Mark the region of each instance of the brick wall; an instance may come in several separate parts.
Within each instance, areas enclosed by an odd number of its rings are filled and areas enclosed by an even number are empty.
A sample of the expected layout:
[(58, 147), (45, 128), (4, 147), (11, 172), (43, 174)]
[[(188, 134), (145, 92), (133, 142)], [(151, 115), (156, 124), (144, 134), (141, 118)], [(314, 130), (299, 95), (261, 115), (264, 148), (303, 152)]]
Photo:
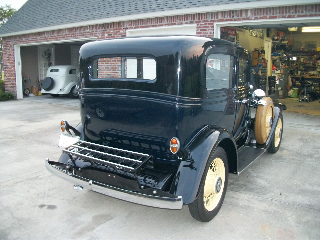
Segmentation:
[(247, 9), (208, 13), (188, 14), (177, 16), (173, 16), (135, 20), (123, 22), (110, 23), (93, 25), (89, 26), (50, 31), (11, 37), (7, 37), (3, 38), (3, 52), (5, 79), (5, 87), (6, 91), (16, 94), (14, 56), (14, 45), (19, 44), (43, 42), (56, 41), (68, 39), (72, 39), (92, 37), (93, 36), (99, 39), (122, 37), (126, 36), (126, 30), (132, 29), (178, 25), (187, 24), (196, 24), (197, 26), (196, 35), (213, 37), (213, 22), (236, 21), (246, 20), (265, 19), (288, 18), (311, 17), (320, 16), (320, 4), (313, 4), (315, 5), (292, 6), (268, 8)]
[(121, 58), (119, 57), (115, 57), (113, 58), (99, 58), (98, 63), (98, 78), (121, 78)]

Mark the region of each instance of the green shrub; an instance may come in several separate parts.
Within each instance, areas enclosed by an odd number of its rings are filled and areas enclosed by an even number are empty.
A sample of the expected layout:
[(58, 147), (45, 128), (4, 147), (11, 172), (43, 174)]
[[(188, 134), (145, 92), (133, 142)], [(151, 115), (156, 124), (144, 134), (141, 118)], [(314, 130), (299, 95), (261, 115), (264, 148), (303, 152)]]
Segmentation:
[(0, 80), (0, 92), (4, 92), (5, 91), (4, 88), (4, 80)]
[(13, 100), (14, 99), (14, 95), (13, 94), (1, 91), (0, 92), (0, 101)]

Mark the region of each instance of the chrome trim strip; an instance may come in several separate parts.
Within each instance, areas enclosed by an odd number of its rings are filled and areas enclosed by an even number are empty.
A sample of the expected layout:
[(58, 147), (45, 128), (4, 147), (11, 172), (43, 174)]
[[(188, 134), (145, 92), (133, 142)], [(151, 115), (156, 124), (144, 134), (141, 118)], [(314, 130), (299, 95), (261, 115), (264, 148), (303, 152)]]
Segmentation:
[(50, 164), (46, 158), (45, 165), (47, 170), (53, 174), (70, 182), (76, 185), (80, 185), (84, 188), (112, 197), (126, 201), (147, 206), (159, 208), (170, 209), (181, 209), (183, 204), (183, 200), (181, 196), (174, 198), (162, 197), (147, 195), (139, 193), (132, 192), (127, 190), (118, 188), (103, 184), (104, 186), (97, 185), (96, 182), (92, 181), (88, 179), (80, 179), (66, 173), (58, 169)]

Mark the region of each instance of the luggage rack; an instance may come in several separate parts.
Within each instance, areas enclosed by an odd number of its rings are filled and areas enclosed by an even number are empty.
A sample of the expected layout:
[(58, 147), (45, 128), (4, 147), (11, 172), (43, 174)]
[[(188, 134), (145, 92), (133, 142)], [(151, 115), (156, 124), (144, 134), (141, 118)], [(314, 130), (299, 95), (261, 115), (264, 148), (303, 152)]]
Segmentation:
[(147, 161), (151, 159), (151, 155), (130, 151), (125, 150), (102, 145), (88, 142), (79, 140), (78, 142), (63, 150), (63, 152), (67, 153), (74, 160), (79, 158), (90, 161), (98, 164), (112, 167), (126, 171), (131, 172), (135, 172), (144, 165)]

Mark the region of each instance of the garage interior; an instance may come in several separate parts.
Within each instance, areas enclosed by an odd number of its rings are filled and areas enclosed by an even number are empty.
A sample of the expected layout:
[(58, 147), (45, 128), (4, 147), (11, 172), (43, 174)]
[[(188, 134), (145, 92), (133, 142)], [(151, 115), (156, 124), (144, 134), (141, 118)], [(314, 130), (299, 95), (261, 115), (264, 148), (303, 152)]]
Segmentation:
[(78, 66), (79, 56), (79, 48), (86, 42), (69, 42), (67, 43), (61, 43), (47, 44), (31, 46), (22, 46), (21, 51), (22, 73), (23, 97), (36, 96), (40, 95), (41, 85), (42, 82), (46, 76), (47, 70), (49, 66), (60, 65), (73, 65)]
[(252, 56), (252, 84), (257, 88), (263, 89), (267, 94), (275, 99), (280, 99), (288, 104), (292, 103), (303, 102), (309, 103), (315, 101), (319, 103), (315, 107), (319, 110), (320, 84), (320, 28), (319, 23), (300, 21), (303, 23), (292, 23), (274, 24), (266, 23), (262, 24), (221, 27), (220, 38), (228, 40), (240, 45), (248, 50)]

